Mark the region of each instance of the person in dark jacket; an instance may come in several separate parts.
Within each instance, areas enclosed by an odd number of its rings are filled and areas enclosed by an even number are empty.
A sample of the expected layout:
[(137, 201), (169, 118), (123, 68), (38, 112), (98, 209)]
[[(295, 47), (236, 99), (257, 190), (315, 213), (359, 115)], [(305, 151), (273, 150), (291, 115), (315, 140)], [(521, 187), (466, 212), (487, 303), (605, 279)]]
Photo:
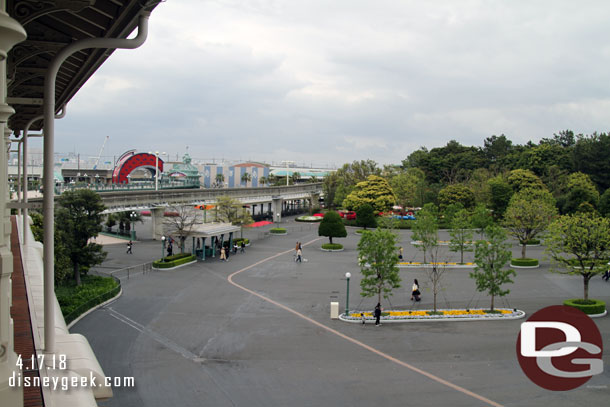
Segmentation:
[(375, 324), (377, 326), (381, 325), (380, 324), (380, 319), (382, 310), (381, 307), (380, 303), (378, 303), (375, 308), (374, 310)]

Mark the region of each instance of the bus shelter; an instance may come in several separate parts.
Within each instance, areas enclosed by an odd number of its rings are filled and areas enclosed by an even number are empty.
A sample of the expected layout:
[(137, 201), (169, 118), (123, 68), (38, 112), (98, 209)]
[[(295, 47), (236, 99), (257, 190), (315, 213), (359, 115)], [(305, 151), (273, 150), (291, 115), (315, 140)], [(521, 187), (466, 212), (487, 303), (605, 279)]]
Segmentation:
[(192, 237), (192, 250), (194, 255), (200, 260), (205, 260), (206, 257), (215, 257), (217, 252), (219, 252), (221, 247), (228, 241), (228, 247), (231, 248), (233, 244), (234, 233), (240, 231), (240, 227), (227, 223), (205, 223), (203, 224), (195, 225), (188, 235), (188, 236)]

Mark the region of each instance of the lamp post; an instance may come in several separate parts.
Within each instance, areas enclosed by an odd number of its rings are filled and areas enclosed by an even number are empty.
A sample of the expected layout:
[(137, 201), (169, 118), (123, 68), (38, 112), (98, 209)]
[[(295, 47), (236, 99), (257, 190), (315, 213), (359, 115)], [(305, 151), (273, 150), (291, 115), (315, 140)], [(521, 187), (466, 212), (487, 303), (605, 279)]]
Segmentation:
[[(166, 154), (168, 153), (164, 152), (161, 153), (157, 151), (154, 152), (155, 156), (155, 191), (158, 191), (158, 182), (159, 172), (158, 168), (159, 154), (167, 155)], [(149, 154), (154, 154), (151, 152), (149, 152)]]
[(290, 164), (294, 163), (294, 161), (283, 161), (281, 162), (286, 164), (286, 184), (288, 187), (289, 183), (289, 177), (288, 173), (289, 165)]
[(133, 211), (130, 213), (131, 229), (130, 231), (131, 235), (131, 240), (134, 241), (136, 240), (135, 225), (135, 220), (136, 220), (138, 215)]
[(164, 236), (163, 235), (161, 239), (162, 241), (162, 261), (164, 261), (165, 255), (165, 247), (166, 237)]
[(346, 304), (346, 306), (345, 315), (348, 316), (349, 312), (349, 284), (351, 276), (351, 274), (350, 272), (346, 272), (345, 275), (347, 282)]

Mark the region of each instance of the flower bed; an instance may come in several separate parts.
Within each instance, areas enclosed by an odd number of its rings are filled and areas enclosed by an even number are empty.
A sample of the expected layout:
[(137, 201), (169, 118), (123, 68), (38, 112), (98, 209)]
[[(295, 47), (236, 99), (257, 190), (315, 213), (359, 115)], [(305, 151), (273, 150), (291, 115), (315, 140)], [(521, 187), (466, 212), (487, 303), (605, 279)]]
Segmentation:
[[(405, 322), (423, 320), (467, 320), (496, 319), (517, 319), (525, 316), (525, 312), (515, 309), (496, 308), (493, 312), (485, 309), (440, 309), (435, 312), (432, 310), (393, 310), (382, 312), (381, 319), (382, 322)], [(347, 322), (362, 322), (361, 313), (364, 313), (365, 322), (371, 322), (375, 320), (373, 311), (351, 311), (349, 315), (341, 314), (340, 319)]]
[(300, 216), (295, 219), (295, 221), (300, 222), (320, 222), (322, 219), (322, 217), (316, 216)]
[(429, 268), (435, 265), (439, 267), (452, 268), (473, 268), (475, 265), (475, 263), (469, 262), (466, 263), (448, 262), (424, 263), (422, 262), (399, 262), (397, 267), (412, 268), (416, 268), (420, 267)]

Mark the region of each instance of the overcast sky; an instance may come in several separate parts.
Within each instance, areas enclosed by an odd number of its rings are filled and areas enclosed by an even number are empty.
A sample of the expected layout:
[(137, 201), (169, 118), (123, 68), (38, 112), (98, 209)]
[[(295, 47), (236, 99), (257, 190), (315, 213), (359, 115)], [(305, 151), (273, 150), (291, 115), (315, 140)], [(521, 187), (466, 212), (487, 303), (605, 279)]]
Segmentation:
[(66, 118), (57, 121), (56, 151), (75, 151), (96, 156), (107, 134), (110, 138), (103, 156), (117, 155), (130, 148), (183, 154), (187, 145), (192, 158), (248, 159), (268, 162), (286, 160), (324, 165), (370, 158), (380, 163), (398, 163), (417, 148), (441, 146), (453, 138), (466, 145), (481, 145), (485, 136), (505, 134), (516, 143), (534, 142), (567, 128), (584, 133), (608, 131), (610, 114), (610, 1), (494, 1), (314, 0), (292, 1), (270, 0), (168, 0), (157, 7), (151, 16), (149, 39), (139, 50), (117, 50), (71, 101)]

